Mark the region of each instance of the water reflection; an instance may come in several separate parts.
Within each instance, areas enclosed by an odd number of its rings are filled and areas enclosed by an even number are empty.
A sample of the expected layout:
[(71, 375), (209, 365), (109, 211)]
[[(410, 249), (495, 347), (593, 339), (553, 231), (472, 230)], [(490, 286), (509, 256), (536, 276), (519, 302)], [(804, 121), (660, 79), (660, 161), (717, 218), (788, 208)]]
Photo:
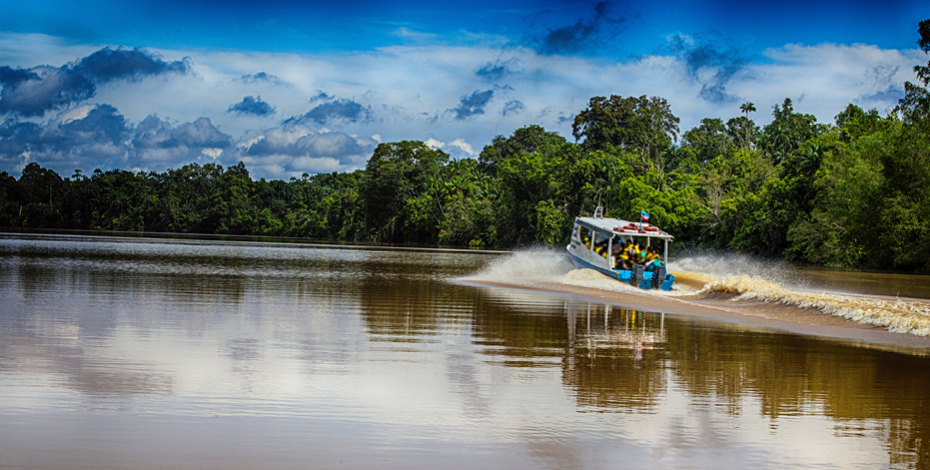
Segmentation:
[[(175, 435), (186, 435), (191, 447), (237, 456), (219, 463), (190, 457), (201, 467), (247, 468), (257, 462), (275, 462), (275, 467), (301, 467), (312, 461), (338, 468), (340, 458), (358, 468), (430, 468), (440, 461), (450, 468), (613, 468), (618, 461), (632, 467), (702, 467), (867, 466), (881, 468), (925, 468), (930, 466), (930, 367), (927, 358), (858, 348), (838, 342), (706, 322), (659, 312), (641, 312), (542, 292), (463, 285), (449, 280), (477, 271), (496, 255), (475, 253), (269, 245), (250, 243), (103, 239), (72, 237), (0, 238), (0, 420), (0, 466), (15, 459), (24, 466), (55, 467), (80, 448), (84, 456), (73, 468), (192, 466), (170, 450)], [(30, 450), (31, 437), (43, 436), (43, 458)], [(131, 440), (143, 435), (154, 451), (137, 448)], [(72, 436), (90, 436), (76, 444)]]

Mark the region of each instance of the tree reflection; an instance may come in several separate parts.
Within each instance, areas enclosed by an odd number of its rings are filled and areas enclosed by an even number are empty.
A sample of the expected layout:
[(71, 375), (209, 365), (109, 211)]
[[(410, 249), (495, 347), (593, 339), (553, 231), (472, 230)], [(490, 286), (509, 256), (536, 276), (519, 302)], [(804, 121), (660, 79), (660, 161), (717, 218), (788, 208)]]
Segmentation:
[(523, 367), (551, 364), (552, 357), (560, 358), (563, 383), (570, 389), (580, 411), (611, 412), (654, 412), (668, 393), (671, 381), (693, 399), (709, 399), (723, 406), (722, 411), (734, 417), (753, 411), (772, 420), (774, 426), (782, 416), (825, 415), (837, 421), (837, 435), (844, 435), (842, 429), (849, 426), (854, 434), (878, 429), (887, 449), (890, 464), (916, 468), (930, 468), (930, 369), (927, 358), (860, 347), (842, 342), (792, 334), (751, 330), (735, 325), (710, 323), (656, 313), (629, 311), (601, 304), (562, 300), (528, 300), (532, 295), (482, 291), (478, 296), (474, 326), (476, 342), (495, 346), (492, 352), (513, 358), (504, 364)]
[(618, 309), (604, 305), (571, 303), (565, 306), (570, 339), (563, 364), (563, 382), (575, 389), (578, 406), (594, 411), (649, 411), (658, 404), (658, 398), (664, 394), (667, 388), (667, 377), (663, 363), (666, 356), (664, 318), (663, 314), (646, 314), (642, 312)]

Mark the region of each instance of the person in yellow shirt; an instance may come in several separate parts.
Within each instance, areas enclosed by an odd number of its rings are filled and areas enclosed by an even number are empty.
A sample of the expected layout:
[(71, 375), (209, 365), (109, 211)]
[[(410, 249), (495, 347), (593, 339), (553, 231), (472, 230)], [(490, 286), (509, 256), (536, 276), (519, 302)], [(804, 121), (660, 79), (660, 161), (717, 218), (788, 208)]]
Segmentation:
[(627, 241), (619, 245), (617, 252), (616, 259), (616, 269), (623, 270), (630, 270), (632, 266), (631, 265), (630, 257), (628, 251), (628, 247), (630, 242)]
[(657, 268), (662, 266), (661, 260), (659, 254), (656, 249), (650, 246), (647, 250), (645, 265), (647, 271), (652, 271)]

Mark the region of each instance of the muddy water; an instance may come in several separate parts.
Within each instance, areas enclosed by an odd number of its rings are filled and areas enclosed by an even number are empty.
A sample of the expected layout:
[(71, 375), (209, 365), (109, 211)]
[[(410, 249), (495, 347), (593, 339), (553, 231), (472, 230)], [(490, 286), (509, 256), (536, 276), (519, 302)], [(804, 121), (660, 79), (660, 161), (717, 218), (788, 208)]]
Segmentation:
[[(520, 468), (930, 468), (930, 362), (920, 344), (883, 348), (797, 331), (694, 314), (746, 293), (680, 292), (642, 302), (624, 292), (598, 291), (588, 281), (542, 278), (564, 269), (559, 258), (533, 253), (530, 272), (521, 272), (504, 254), (213, 241), (52, 236), (0, 235), (0, 468)], [(490, 271), (511, 281), (561, 284), (551, 289), (498, 287), (461, 281)], [(868, 325), (893, 337), (922, 338)], [(737, 302), (765, 304), (760, 299), (746, 298)], [(833, 285), (830, 294), (849, 288)]]

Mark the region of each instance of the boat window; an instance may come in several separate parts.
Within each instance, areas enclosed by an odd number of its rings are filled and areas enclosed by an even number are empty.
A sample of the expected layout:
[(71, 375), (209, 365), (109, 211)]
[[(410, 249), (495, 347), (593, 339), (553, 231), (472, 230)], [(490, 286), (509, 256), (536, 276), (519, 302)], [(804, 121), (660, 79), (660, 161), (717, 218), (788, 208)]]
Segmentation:
[(593, 232), (589, 229), (578, 226), (577, 228), (582, 242), (587, 248), (591, 248), (592, 244), (591, 243)]

